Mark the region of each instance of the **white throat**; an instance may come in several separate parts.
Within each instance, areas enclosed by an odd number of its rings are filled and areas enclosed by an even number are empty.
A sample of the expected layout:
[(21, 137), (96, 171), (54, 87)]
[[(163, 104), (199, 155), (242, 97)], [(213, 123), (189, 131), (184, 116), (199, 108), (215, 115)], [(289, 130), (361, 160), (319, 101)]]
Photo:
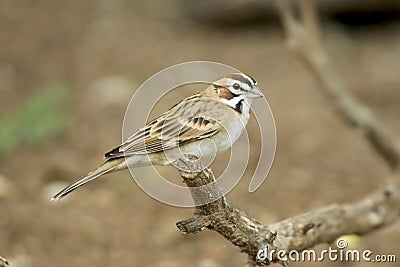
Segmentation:
[(250, 105), (252, 104), (253, 100), (254, 99), (249, 99), (244, 96), (244, 95), (240, 95), (232, 98), (228, 100), (223, 98), (220, 100), (224, 103), (229, 106), (241, 115), (243, 116), (242, 121), (246, 124), (250, 116)]

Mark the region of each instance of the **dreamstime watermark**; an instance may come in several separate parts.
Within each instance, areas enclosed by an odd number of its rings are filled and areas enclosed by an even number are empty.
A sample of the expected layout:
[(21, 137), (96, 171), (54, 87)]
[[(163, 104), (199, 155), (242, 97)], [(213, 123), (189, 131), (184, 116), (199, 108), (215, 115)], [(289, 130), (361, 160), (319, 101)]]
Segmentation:
[(358, 262), (362, 261), (367, 262), (396, 262), (396, 255), (392, 254), (374, 254), (371, 250), (367, 249), (363, 250), (349, 249), (347, 239), (338, 239), (336, 242), (336, 248), (329, 247), (318, 252), (314, 250), (305, 250), (301, 251), (293, 250), (288, 251), (282, 250), (277, 251), (270, 249), (268, 245), (258, 251), (257, 256), (257, 260), (261, 262), (270, 261), (273, 259), (284, 262), (321, 262), (327, 260), (335, 262), (337, 261), (344, 262)]
[[(160, 100), (168, 93), (174, 90), (181, 90), (180, 95), (184, 96), (185, 92), (182, 88), (187, 85), (196, 84), (199, 91), (209, 86), (215, 81), (231, 73), (241, 72), (232, 67), (219, 63), (204, 61), (197, 61), (174, 65), (155, 74), (148, 79), (137, 89), (128, 106), (125, 115), (123, 125), (123, 141), (127, 140), (131, 135), (146, 124), (152, 111)], [(256, 191), (267, 177), (273, 161), (276, 145), (276, 131), (273, 116), (265, 97), (256, 99), (251, 107), (252, 119), (256, 121), (259, 128), (261, 143), (258, 148), (259, 152), (258, 161), (248, 188), (250, 193)], [(150, 196), (166, 204), (183, 207), (195, 207), (191, 193), (201, 188), (193, 188), (189, 189), (185, 186), (174, 184), (163, 177), (154, 166), (149, 167), (129, 167), (129, 171), (137, 184)], [(218, 188), (219, 198), (228, 193), (239, 182), (247, 168), (251, 150), (249, 135), (246, 128), (236, 142), (236, 136), (232, 137), (228, 127), (224, 125), (219, 125), (225, 128), (232, 145), (229, 161), (225, 169), (213, 185), (205, 185), (214, 188)], [(176, 159), (176, 152), (184, 158), (189, 153), (181, 152), (179, 147), (171, 149), (164, 149), (164, 156), (169, 159)], [(200, 147), (207, 144), (207, 149), (213, 147), (210, 142), (214, 144), (212, 138), (202, 140)], [(202, 164), (208, 167), (217, 155), (217, 151), (214, 151), (214, 156), (204, 162), (201, 157)], [(206, 204), (216, 199), (209, 198), (195, 204)], [(216, 121), (220, 123), (219, 118), (209, 118)], [(176, 100), (177, 103), (185, 97)], [(259, 85), (262, 89), (264, 85)], [(175, 163), (171, 160), (171, 165)]]

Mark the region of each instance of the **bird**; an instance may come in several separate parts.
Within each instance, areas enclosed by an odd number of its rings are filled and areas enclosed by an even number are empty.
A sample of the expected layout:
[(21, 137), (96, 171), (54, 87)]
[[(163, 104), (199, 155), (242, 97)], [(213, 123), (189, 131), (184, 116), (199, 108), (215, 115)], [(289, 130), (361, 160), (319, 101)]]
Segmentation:
[[(79, 187), (103, 175), (132, 167), (138, 167), (150, 165), (165, 165), (172, 164), (183, 156), (188, 155), (199, 157), (214, 153), (218, 155), (229, 149), (243, 132), (250, 118), (250, 109), (254, 99), (264, 97), (256, 81), (251, 77), (243, 73), (239, 72), (227, 75), (209, 84), (207, 88), (184, 99), (165, 112), (147, 123), (143, 128), (139, 129), (120, 145), (105, 154), (105, 162), (96, 169), (79, 178), (56, 194), (51, 200), (58, 201)], [(212, 144), (205, 147), (200, 146), (201, 142), (207, 139), (211, 140)]]

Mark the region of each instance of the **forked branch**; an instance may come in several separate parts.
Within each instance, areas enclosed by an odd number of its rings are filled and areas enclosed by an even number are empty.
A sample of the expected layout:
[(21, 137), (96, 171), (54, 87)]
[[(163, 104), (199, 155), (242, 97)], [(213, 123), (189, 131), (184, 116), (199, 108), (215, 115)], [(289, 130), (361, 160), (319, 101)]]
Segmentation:
[[(390, 224), (397, 220), (400, 213), (400, 177), (396, 173), (396, 178), (386, 185), (357, 202), (349, 204), (335, 204), (320, 209), (295, 216), (271, 225), (262, 224), (222, 198), (205, 205), (197, 206), (192, 218), (176, 223), (179, 230), (185, 234), (195, 234), (206, 229), (216, 231), (249, 256), (248, 266), (267, 265), (272, 262), (287, 263), (276, 253), (262, 255), (266, 251), (283, 251), (287, 253), (292, 250), (301, 251), (321, 243), (328, 243), (345, 234), (356, 233), (361, 235), (383, 226)], [(190, 188), (203, 186), (215, 182), (215, 177), (210, 169), (200, 170), (198, 160), (193, 159), (185, 162), (186, 170), (180, 170), (180, 174), (184, 181)]]

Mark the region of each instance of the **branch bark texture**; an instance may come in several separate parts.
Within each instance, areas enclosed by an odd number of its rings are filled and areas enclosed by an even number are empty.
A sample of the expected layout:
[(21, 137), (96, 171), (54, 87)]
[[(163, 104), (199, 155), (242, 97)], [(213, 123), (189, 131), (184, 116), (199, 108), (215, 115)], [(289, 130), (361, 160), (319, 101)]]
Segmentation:
[[(206, 229), (216, 231), (249, 256), (249, 264), (258, 265), (267, 265), (272, 262), (287, 263), (275, 253), (261, 258), (259, 252), (268, 247), (268, 251), (281, 251), (288, 252), (292, 250), (301, 251), (321, 243), (330, 243), (340, 236), (351, 233), (366, 234), (373, 230), (392, 223), (397, 220), (400, 214), (400, 178), (397, 173), (395, 179), (391, 179), (391, 182), (357, 202), (340, 205), (336, 204), (317, 210), (295, 216), (271, 225), (264, 225), (259, 222), (222, 198), (208, 204), (196, 207), (193, 217), (177, 223), (178, 229), (185, 234), (195, 234)], [(199, 162), (194, 159), (185, 162), (186, 170), (180, 170), (180, 174), (186, 184), (190, 187), (200, 187), (212, 183), (215, 179), (211, 169), (198, 170)]]

